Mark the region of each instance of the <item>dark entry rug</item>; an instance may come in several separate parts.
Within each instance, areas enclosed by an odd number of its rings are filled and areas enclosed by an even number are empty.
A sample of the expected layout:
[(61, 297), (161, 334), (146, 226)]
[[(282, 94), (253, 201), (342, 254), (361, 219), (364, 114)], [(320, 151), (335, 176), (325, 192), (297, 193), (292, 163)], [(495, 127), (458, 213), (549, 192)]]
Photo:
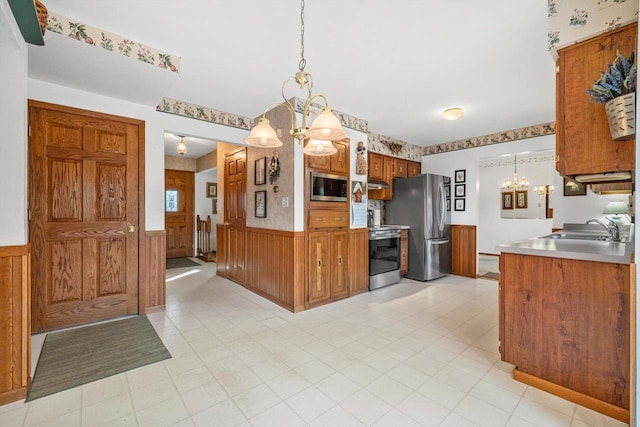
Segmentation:
[(195, 266), (199, 266), (200, 264), (188, 258), (184, 257), (185, 258), (176, 258), (166, 259), (166, 269), (180, 268), (187, 267)]
[(479, 276), (479, 278), (497, 281), (499, 281), (499, 278), (500, 274), (498, 273), (492, 272), (488, 272), (484, 274)]
[(140, 316), (54, 333), (49, 333), (46, 337), (32, 383), (26, 402), (152, 363), (171, 358), (169, 353), (146, 316)]

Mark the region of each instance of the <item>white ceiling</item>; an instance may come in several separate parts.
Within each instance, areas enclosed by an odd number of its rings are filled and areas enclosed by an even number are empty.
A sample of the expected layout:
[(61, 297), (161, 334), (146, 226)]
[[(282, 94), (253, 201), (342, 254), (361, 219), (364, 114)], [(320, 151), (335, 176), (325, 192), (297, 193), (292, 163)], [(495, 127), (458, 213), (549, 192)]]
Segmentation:
[[(305, 43), (306, 71), (314, 75), (314, 94), (323, 93), (332, 108), (369, 121), (369, 131), (423, 146), (554, 121), (555, 109), (553, 60), (547, 50), (547, 1), (543, 0), (384, 0), (307, 0), (305, 14)], [(43, 0), (49, 10), (182, 57), (181, 73), (170, 83), (155, 84), (158, 101), (164, 96), (249, 117), (257, 117), (268, 105), (279, 101), (282, 82), (297, 71), (300, 54), (300, 2), (295, 0), (83, 0)], [(49, 42), (59, 35), (46, 34), (44, 48), (30, 49), (29, 76), (70, 85), (95, 85), (102, 92), (127, 99), (129, 88), (100, 82), (100, 73), (79, 80), (68, 76), (67, 65), (54, 59), (59, 49), (75, 49), (67, 55), (82, 55), (89, 49), (80, 43)], [(139, 78), (136, 61), (129, 61), (116, 69), (122, 83), (133, 75), (141, 103), (150, 102), (144, 87), (150, 87), (149, 80)], [(444, 109), (453, 106), (465, 108), (464, 118), (454, 122), (445, 121), (439, 116)], [(292, 84), (286, 96), (305, 96)], [(38, 55), (49, 57), (46, 62), (39, 60)]]

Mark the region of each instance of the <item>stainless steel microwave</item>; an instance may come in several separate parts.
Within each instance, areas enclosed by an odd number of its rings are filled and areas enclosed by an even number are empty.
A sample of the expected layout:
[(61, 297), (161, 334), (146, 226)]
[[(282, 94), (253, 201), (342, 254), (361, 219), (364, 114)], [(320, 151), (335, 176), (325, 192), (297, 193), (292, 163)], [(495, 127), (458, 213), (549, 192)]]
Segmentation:
[(312, 172), (310, 174), (310, 200), (315, 201), (348, 202), (348, 178), (345, 176)]

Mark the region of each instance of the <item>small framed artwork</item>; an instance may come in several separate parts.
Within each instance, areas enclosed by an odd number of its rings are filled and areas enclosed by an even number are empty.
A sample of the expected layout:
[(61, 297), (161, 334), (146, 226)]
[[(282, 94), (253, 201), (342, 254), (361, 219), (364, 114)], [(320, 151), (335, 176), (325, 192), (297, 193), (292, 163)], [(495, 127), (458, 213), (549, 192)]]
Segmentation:
[(213, 183), (207, 182), (206, 185), (206, 197), (209, 198), (217, 197), (217, 183)]
[(514, 209), (514, 203), (513, 198), (514, 194), (511, 192), (502, 192), (502, 208), (503, 210), (508, 209)]
[(261, 185), (266, 184), (266, 157), (255, 160), (255, 182), (254, 180), (255, 185)]
[(564, 178), (564, 196), (585, 196), (587, 188), (584, 184), (571, 180)]
[(267, 214), (267, 197), (266, 199), (267, 191), (256, 191), (255, 194), (255, 218), (266, 218)]
[(454, 182), (457, 183), (462, 183), (466, 182), (466, 170), (457, 170), (455, 171)]
[(448, 198), (452, 197), (451, 196), (451, 192), (450, 185), (444, 185), (445, 195)]
[(212, 214), (216, 215), (218, 213), (217, 210), (217, 197), (212, 199)]
[(454, 208), (455, 211), (465, 211), (465, 199), (463, 198), (458, 198), (454, 199), (455, 203)]
[(455, 197), (465, 197), (465, 184), (456, 184), (455, 187)]
[(447, 184), (450, 184), (451, 180), (452, 179), (448, 176), (443, 176), (444, 180), (443, 178), (443, 181), (445, 185)]
[(515, 208), (518, 209), (527, 209), (528, 207), (528, 193), (527, 189), (522, 191), (516, 191), (515, 194)]
[(451, 210), (451, 200), (450, 198), (446, 198), (446, 211), (450, 212)]

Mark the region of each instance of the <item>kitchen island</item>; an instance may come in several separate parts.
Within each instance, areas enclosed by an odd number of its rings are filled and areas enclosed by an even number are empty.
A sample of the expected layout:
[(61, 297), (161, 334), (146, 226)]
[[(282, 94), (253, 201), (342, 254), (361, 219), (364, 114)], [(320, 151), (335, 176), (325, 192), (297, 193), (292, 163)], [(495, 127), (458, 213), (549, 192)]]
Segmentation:
[[(554, 235), (500, 246), (499, 321), (500, 359), (515, 366), (513, 378), (625, 422), (629, 422), (629, 412), (631, 384), (631, 313), (635, 306), (635, 266), (632, 262), (633, 226), (624, 230), (625, 242), (617, 242), (586, 238), (570, 238)], [(597, 231), (592, 227), (587, 227), (588, 232)]]

